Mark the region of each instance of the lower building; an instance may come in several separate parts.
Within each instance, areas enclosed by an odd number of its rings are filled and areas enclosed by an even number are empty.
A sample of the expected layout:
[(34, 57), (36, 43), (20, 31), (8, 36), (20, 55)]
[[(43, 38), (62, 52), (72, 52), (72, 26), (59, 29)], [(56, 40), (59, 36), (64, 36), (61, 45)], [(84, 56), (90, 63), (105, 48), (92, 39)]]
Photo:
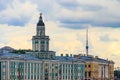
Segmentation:
[(80, 59), (84, 61), (85, 61), (85, 80), (114, 80), (114, 62), (112, 61), (107, 60), (97, 57), (98, 56), (95, 57), (91, 55), (86, 55), (88, 56), (84, 55), (79, 55), (81, 54), (73, 56), (78, 59)]
[(5, 54), (0, 54), (0, 80), (82, 80), (86, 77), (84, 76), (85, 70), (85, 63), (83, 61), (76, 59), (72, 57), (66, 56), (57, 56), (55, 60), (51, 60), (35, 58), (36, 57), (26, 54), (22, 54), (18, 55), (20, 54), (8, 53), (3, 53)]
[(113, 61), (109, 61), (108, 64), (108, 76), (109, 80), (114, 80), (114, 62)]
[(85, 62), (81, 60), (76, 59), (71, 57), (65, 56), (59, 56), (55, 57), (58, 58), (56, 59), (60, 61), (60, 79), (58, 80), (84, 80), (85, 76)]

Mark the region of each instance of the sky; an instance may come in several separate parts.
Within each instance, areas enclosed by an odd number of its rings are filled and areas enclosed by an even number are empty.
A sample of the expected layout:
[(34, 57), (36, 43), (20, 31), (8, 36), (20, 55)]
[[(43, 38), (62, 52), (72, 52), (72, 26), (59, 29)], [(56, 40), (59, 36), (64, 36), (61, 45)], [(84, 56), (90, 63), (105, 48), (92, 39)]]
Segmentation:
[(45, 22), (46, 34), (50, 36), (50, 50), (55, 51), (57, 55), (64, 54), (78, 54), (82, 53), (83, 54), (85, 53), (86, 37), (86, 27), (88, 27), (89, 31), (89, 54), (91, 55), (98, 56), (101, 58), (105, 59), (112, 60), (115, 62), (115, 67), (120, 66), (120, 58), (119, 60), (120, 54), (120, 9), (119, 11), (120, 5), (120, 0), (69, 0), (0, 0), (0, 47), (6, 46), (10, 46), (16, 49), (31, 49), (32, 45), (31, 38), (32, 40), (32, 36), (36, 35), (36, 25), (38, 21), (39, 17), (39, 14), (42, 13), (44, 22)]

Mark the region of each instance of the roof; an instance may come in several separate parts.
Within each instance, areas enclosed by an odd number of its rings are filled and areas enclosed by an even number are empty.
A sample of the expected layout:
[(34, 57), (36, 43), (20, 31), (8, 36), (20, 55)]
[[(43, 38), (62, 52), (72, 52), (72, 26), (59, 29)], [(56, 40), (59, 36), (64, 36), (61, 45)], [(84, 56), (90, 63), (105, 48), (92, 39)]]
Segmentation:
[(107, 63), (113, 63), (114, 65), (114, 62), (112, 61), (110, 61), (106, 59), (98, 58), (99, 57), (96, 58), (92, 56), (81, 56), (77, 59), (80, 59), (84, 61), (89, 61), (93, 62), (94, 60), (94, 62)]
[(109, 61), (101, 58), (97, 58), (98, 61), (104, 63), (108, 63)]
[(0, 58), (4, 60), (5, 59), (11, 59), (15, 60), (13, 59), (18, 60), (22, 60), (20, 59), (25, 60), (38, 60), (40, 59), (36, 58), (35, 57), (28, 54), (21, 54), (9, 53), (3, 53), (5, 54), (0, 53)]
[(58, 60), (64, 62), (74, 62), (79, 61), (77, 62), (81, 61), (79, 62), (84, 62), (84, 61), (73, 57), (63, 56), (56, 56), (56, 60)]
[(97, 60), (93, 57), (89, 56), (80, 56), (79, 59), (86, 61), (95, 61)]
[(5, 47), (0, 48), (2, 50), (14, 50), (14, 48), (7, 46), (3, 46)]

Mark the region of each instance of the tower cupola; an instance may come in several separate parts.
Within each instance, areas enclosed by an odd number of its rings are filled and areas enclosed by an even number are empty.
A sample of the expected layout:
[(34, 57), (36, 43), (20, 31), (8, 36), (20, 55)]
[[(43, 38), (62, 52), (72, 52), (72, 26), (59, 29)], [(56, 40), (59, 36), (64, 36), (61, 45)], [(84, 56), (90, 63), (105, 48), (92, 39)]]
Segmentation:
[(39, 21), (38, 21), (36, 30), (37, 34), (36, 32), (37, 36), (45, 36), (45, 25), (42, 18), (42, 13), (40, 13)]
[(40, 13), (39, 22), (38, 21), (37, 26), (45, 26), (45, 25), (42, 19), (42, 13)]

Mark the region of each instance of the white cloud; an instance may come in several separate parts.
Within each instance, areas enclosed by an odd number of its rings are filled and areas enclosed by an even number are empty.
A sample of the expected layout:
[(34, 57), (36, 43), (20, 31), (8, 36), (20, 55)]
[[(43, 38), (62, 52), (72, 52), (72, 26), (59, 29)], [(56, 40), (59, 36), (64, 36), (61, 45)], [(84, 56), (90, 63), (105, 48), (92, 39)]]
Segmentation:
[(31, 29), (33, 29), (32, 25), (33, 26), (32, 24), (30, 27), (30, 25), (27, 27), (19, 27), (4, 25), (0, 25), (0, 29), (2, 30), (0, 30), (3, 35), (0, 35), (0, 37), (2, 37), (0, 40), (0, 42), (4, 42), (2, 43), (0, 43), (1, 45), (1, 47), (6, 45), (11, 46), (17, 49), (22, 48), (22, 49), (27, 48), (31, 48), (31, 46), (29, 46), (31, 43), (30, 39), (31, 40), (30, 36), (31, 38)]

